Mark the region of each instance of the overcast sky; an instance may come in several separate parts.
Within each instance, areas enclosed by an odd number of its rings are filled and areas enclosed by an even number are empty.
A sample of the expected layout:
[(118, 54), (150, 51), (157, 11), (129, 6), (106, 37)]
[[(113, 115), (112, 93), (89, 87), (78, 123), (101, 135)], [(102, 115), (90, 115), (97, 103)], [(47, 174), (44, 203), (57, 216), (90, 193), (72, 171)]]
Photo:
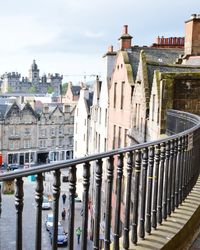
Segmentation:
[[(174, 36), (184, 36), (184, 22), (194, 13), (200, 13), (200, 4), (199, 0), (168, 0), (166, 1), (156, 0), (90, 0), (19, 0), (15, 1), (11, 0), (0, 0), (0, 7), (1, 11), (0, 20), (0, 74), (12, 71), (17, 71), (24, 76), (28, 76), (28, 70), (34, 58), (39, 67), (41, 76), (44, 73), (59, 73), (65, 75), (80, 75), (79, 77), (65, 76), (64, 81), (83, 81), (83, 74), (102, 74), (103, 70), (103, 65), (102, 56), (106, 51), (108, 46), (113, 44), (114, 49), (118, 49), (118, 39), (122, 32), (122, 28), (125, 23), (129, 26), (129, 32), (133, 37), (133, 44), (138, 45), (149, 45), (153, 43), (158, 35), (167, 37)], [(91, 80), (88, 76), (87, 80)]]

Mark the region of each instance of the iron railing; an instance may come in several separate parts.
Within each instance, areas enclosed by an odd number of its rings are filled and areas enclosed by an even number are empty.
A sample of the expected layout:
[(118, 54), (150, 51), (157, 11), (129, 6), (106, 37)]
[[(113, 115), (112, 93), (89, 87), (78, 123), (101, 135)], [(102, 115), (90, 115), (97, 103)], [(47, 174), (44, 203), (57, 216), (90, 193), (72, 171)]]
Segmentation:
[[(60, 177), (61, 169), (69, 168), (69, 191), (68, 244), (69, 249), (74, 249), (74, 226), (75, 206), (76, 184), (76, 173), (77, 167), (83, 167), (83, 209), (82, 226), (81, 249), (87, 249), (88, 225), (88, 217), (89, 193), (90, 183), (93, 183), (94, 195), (92, 199), (93, 209), (94, 228), (93, 235), (93, 249), (99, 249), (101, 213), (101, 209), (105, 209), (105, 222), (104, 249), (110, 249), (111, 238), (111, 224), (113, 235), (113, 249), (120, 249), (120, 237), (123, 237), (123, 248), (128, 250), (131, 242), (137, 244), (139, 238), (145, 239), (145, 234), (151, 234), (152, 228), (156, 229), (158, 224), (161, 224), (185, 199), (195, 184), (199, 175), (200, 149), (200, 117), (192, 114), (172, 110), (168, 111), (167, 130), (170, 134), (177, 133), (167, 138), (153, 142), (151, 142), (76, 159), (70, 160), (66, 162), (57, 164), (49, 164), (20, 171), (5, 173), (0, 176), (0, 181), (15, 180), (15, 191), (16, 225), (17, 229), (16, 236), (16, 249), (23, 249), (22, 242), (23, 222), (22, 224), (24, 199), (23, 178), (30, 175), (37, 175), (35, 195), (36, 207), (36, 229), (35, 249), (41, 250), (41, 242), (42, 205), (44, 188), (43, 185), (43, 173), (53, 171), (54, 178), (53, 187), (53, 208), (54, 220), (52, 250), (57, 250), (57, 234), (59, 206), (59, 200), (61, 185)], [(101, 194), (102, 186), (102, 172), (106, 165), (106, 184), (105, 191), (106, 207), (102, 208)], [(123, 202), (125, 216), (124, 216), (122, 232), (121, 231), (120, 221), (122, 209)], [(111, 218), (112, 208), (115, 208), (115, 216)], [(126, 192), (122, 193), (122, 185), (125, 185)], [(182, 124), (186, 124), (187, 130), (184, 131)], [(113, 182), (115, 181), (116, 190), (113, 190)], [(115, 201), (113, 205), (113, 195), (115, 195)], [(125, 202), (122, 201), (125, 195)], [(125, 181), (122, 180), (125, 175)], [(107, 164), (104, 163), (106, 158)], [(91, 168), (95, 165), (95, 169)], [(94, 181), (90, 180), (94, 177)]]

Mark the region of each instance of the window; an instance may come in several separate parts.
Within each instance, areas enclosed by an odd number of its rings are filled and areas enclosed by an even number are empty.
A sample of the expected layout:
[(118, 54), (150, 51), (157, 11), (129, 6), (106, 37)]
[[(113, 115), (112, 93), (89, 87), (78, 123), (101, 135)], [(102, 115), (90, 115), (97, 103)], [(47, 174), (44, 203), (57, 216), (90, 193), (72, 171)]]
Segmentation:
[(59, 147), (62, 147), (63, 145), (63, 139), (59, 139)]
[(105, 127), (107, 127), (107, 114), (108, 116), (107, 112), (108, 113), (106, 108), (105, 111)]
[(153, 95), (152, 108), (152, 121), (154, 121), (155, 105), (155, 94)]
[(55, 139), (52, 139), (51, 143), (52, 142), (51, 144), (53, 148), (54, 147), (56, 146), (56, 142)]
[(116, 94), (117, 88), (117, 83), (115, 83), (114, 86), (114, 100), (113, 107), (116, 108), (116, 96), (117, 92)]
[(24, 130), (25, 135), (30, 135), (30, 128), (25, 128), (25, 132)]
[(125, 108), (124, 107), (124, 88), (125, 84), (126, 83), (122, 82), (121, 87), (121, 109)]
[(122, 128), (120, 127), (119, 126), (118, 135), (118, 148), (121, 148), (121, 132)]
[(30, 148), (31, 146), (31, 141), (29, 140), (24, 140), (24, 148)]

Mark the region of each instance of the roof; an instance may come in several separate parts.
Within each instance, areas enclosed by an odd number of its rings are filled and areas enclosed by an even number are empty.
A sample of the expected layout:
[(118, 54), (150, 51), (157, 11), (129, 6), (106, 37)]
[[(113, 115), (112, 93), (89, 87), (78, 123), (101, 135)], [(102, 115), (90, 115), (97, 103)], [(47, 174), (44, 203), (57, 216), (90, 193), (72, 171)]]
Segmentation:
[(128, 55), (130, 63), (132, 67), (133, 73), (133, 78), (136, 79), (140, 55), (140, 52), (143, 50), (145, 53), (147, 62), (154, 62), (168, 64), (173, 64), (179, 56), (181, 54), (183, 54), (183, 50), (178, 48), (169, 49), (161, 48), (140, 47), (139, 47), (132, 47), (131, 50), (127, 50)]
[(151, 63), (147, 63), (148, 79), (150, 85), (152, 84), (153, 80), (154, 71), (157, 70), (159, 70), (161, 72), (178, 73), (200, 72), (200, 65), (199, 67), (195, 66), (179, 65), (174, 64), (174, 65), (161, 64), (157, 63), (149, 62)]
[(86, 104), (87, 102), (88, 109), (92, 106), (93, 102), (93, 92), (89, 92), (89, 97), (90, 98), (86, 99)]
[(80, 91), (81, 87), (79, 86), (73, 86), (71, 87), (72, 93), (74, 96), (79, 96), (80, 95)]

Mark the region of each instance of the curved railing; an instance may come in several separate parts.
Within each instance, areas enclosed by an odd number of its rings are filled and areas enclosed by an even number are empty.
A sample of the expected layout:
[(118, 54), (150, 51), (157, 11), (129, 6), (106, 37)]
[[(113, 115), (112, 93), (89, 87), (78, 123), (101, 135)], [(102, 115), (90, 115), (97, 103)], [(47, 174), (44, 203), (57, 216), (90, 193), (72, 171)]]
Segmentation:
[[(83, 177), (82, 181), (83, 187), (82, 206), (83, 210), (82, 223), (82, 228), (81, 249), (87, 249), (88, 225), (88, 210), (91, 209), (94, 222), (93, 231), (93, 249), (99, 249), (101, 213), (102, 208), (105, 212), (105, 218), (103, 218), (105, 223), (103, 244), (105, 249), (110, 249), (111, 237), (111, 230), (113, 233), (113, 249), (119, 249), (119, 239), (123, 235), (123, 249), (129, 249), (130, 242), (137, 244), (139, 238), (145, 239), (145, 234), (150, 234), (153, 227), (154, 229), (171, 215), (174, 211), (184, 200), (192, 189), (196, 182), (199, 175), (200, 149), (200, 117), (195, 115), (178, 111), (169, 110), (167, 114), (167, 133), (173, 135), (161, 140), (150, 142), (77, 159), (70, 160), (66, 162), (58, 164), (47, 164), (39, 167), (35, 167), (15, 172), (11, 172), (0, 175), (0, 181), (15, 180), (15, 204), (17, 217), (16, 224), (17, 228), (16, 243), (16, 249), (22, 249), (22, 236), (23, 227), (22, 223), (24, 198), (23, 181), (23, 177), (37, 174), (35, 195), (36, 209), (36, 249), (41, 249), (42, 202), (44, 189), (43, 184), (43, 173), (53, 171), (54, 178), (53, 187), (53, 203), (54, 223), (52, 249), (57, 249), (57, 229), (59, 213), (59, 202), (61, 183), (60, 177), (61, 169), (69, 168), (69, 189), (68, 244), (69, 249), (74, 249), (74, 227), (75, 205), (76, 183), (76, 173), (77, 167), (83, 167)], [(105, 184), (104, 190), (105, 194), (105, 208), (101, 199), (102, 183)], [(103, 169), (106, 173), (106, 177), (103, 180)], [(123, 229), (120, 228), (120, 219), (123, 223)], [(94, 183), (90, 190), (91, 184), (89, 183)], [(114, 213), (112, 208), (115, 208)]]

